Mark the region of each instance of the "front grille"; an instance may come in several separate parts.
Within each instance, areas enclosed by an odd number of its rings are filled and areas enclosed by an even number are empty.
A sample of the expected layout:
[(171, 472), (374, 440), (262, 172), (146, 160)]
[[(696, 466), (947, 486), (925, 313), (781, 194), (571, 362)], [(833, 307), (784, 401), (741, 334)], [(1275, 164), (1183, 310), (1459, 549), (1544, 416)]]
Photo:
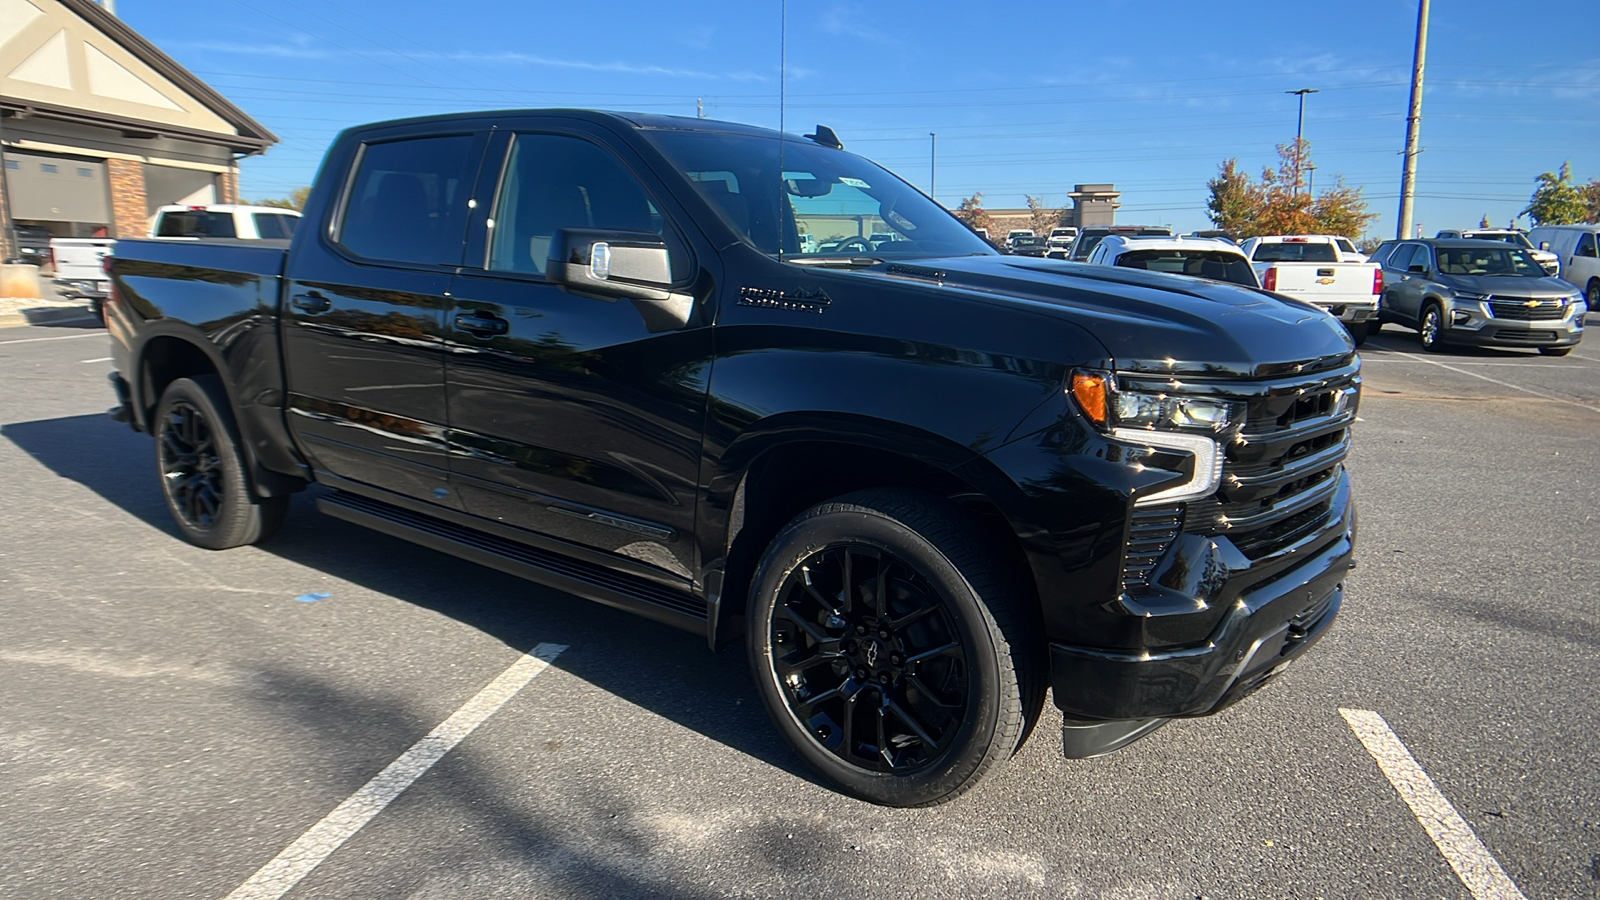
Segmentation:
[(1131, 519), (1123, 573), (1124, 591), (1132, 590), (1148, 585), (1153, 571), (1181, 530), (1183, 513), (1180, 507), (1135, 508)]
[(1558, 299), (1546, 299), (1503, 297), (1496, 296), (1490, 299), (1489, 304), (1491, 315), (1498, 319), (1521, 321), (1552, 321), (1564, 318), (1569, 310), (1565, 302)]

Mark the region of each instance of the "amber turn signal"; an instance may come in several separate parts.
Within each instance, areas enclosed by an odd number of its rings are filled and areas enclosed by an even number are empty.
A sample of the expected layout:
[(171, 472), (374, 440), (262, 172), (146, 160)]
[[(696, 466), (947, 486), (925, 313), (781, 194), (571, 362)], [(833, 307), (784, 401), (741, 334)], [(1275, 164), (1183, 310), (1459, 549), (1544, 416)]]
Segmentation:
[(1098, 426), (1105, 426), (1108, 419), (1108, 379), (1103, 375), (1084, 372), (1076, 372), (1072, 375), (1071, 392), (1078, 404), (1093, 423)]

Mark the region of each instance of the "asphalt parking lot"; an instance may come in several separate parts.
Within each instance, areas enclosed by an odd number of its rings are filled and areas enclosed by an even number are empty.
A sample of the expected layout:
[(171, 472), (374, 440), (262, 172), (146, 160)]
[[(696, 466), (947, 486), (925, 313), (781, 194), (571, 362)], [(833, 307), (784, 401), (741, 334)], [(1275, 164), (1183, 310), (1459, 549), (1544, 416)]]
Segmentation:
[(8, 495), (0, 521), (0, 897), (343, 898), (1083, 897), (1178, 898), (1600, 897), (1600, 341), (1560, 360), (1518, 350), (1422, 354), (1412, 332), (1392, 326), (1364, 347), (1365, 389), (1351, 468), (1361, 506), (1361, 550), (1340, 621), (1316, 650), (1252, 699), (1212, 719), (1179, 722), (1098, 761), (1063, 761), (1050, 720), (999, 774), (959, 801), (929, 810), (889, 810), (852, 801), (817, 782), (767, 725), (738, 648), (711, 654), (699, 639), (317, 514), (301, 495), (284, 530), (266, 545), (212, 554), (178, 539), (156, 488), (149, 439), (107, 419), (109, 353), (104, 332), (84, 322), (0, 330), (0, 467)]

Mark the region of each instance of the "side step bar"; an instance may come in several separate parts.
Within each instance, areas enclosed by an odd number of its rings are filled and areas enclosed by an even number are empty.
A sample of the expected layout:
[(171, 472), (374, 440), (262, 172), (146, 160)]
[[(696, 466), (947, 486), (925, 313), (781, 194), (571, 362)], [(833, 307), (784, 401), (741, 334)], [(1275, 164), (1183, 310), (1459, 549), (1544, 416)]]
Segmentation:
[(594, 601), (629, 611), (703, 636), (707, 628), (707, 604), (695, 596), (604, 567), (355, 494), (336, 490), (317, 498), (316, 505), (323, 513)]

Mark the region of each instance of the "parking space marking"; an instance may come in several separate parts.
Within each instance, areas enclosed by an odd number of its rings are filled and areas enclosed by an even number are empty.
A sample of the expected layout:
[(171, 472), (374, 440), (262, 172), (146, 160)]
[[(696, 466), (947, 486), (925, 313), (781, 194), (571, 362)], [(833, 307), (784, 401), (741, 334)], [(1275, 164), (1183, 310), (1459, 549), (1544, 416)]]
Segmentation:
[[(1483, 367), (1514, 367), (1537, 368), (1551, 370), (1552, 363), (1518, 362), (1467, 362), (1458, 360), (1456, 364), (1460, 366)], [(1363, 365), (1380, 363), (1400, 364), (1402, 360), (1379, 358), (1363, 357)], [(1568, 362), (1559, 363), (1562, 370), (1577, 368), (1583, 369), (1594, 368), (1596, 366), (1572, 365)], [(1579, 359), (1588, 359), (1584, 357), (1575, 357)]]
[(113, 357), (104, 357), (102, 358), (97, 358), (79, 361), (85, 364), (112, 361)]
[(1476, 900), (1527, 900), (1522, 893), (1380, 715), (1374, 711), (1340, 708), (1339, 712), (1455, 872)]
[(226, 900), (278, 900), (449, 752), (542, 672), (566, 649), (567, 645), (542, 643), (526, 653), (441, 723), (227, 896)]
[(57, 336), (34, 338), (27, 338), (12, 340), (0, 341), (0, 344), (15, 344), (36, 342), (55, 341), (96, 337), (104, 339), (108, 335), (103, 331), (96, 331), (90, 333), (73, 335)]
[(1404, 357), (1437, 366), (1457, 373), (1484, 380), (1507, 388), (1590, 411), (1600, 413), (1600, 408), (1569, 399), (1531, 389), (1460, 368), (1421, 356), (1401, 351), (1393, 351)]

